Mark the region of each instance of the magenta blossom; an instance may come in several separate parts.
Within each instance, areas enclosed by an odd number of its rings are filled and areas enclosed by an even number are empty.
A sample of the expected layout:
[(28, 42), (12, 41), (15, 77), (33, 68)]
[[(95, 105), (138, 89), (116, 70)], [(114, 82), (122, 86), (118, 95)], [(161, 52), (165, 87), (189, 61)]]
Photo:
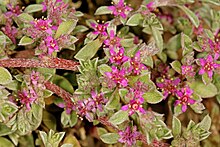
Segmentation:
[(29, 111), (31, 109), (30, 105), (37, 99), (35, 97), (31, 97), (26, 90), (23, 90), (18, 92), (18, 96), (20, 100), (20, 103), (26, 106), (27, 110)]
[(101, 34), (99, 35), (107, 36), (107, 34), (106, 30), (108, 26), (108, 23), (102, 24), (91, 23), (91, 25), (95, 31), (94, 30), (93, 34), (97, 35)]
[(195, 73), (192, 65), (182, 65), (181, 68), (182, 72), (181, 70), (182, 74), (182, 75), (191, 76), (189, 77), (194, 77)]
[(51, 35), (52, 33), (52, 24), (51, 26), (52, 20), (44, 19), (39, 19), (37, 20), (31, 22), (31, 23), (36, 30), (43, 32), (43, 31)]
[(54, 38), (53, 40), (53, 37), (49, 36), (46, 38), (46, 44), (48, 48), (48, 54), (51, 55), (54, 51), (58, 51), (59, 49), (59, 47), (57, 42)]
[(78, 101), (77, 102), (77, 106), (76, 104), (77, 108), (77, 114), (82, 118), (84, 117), (90, 121), (94, 120), (93, 119), (93, 117), (91, 113), (89, 112), (92, 111), (94, 108), (94, 103), (90, 103), (90, 105), (88, 100), (82, 100), (84, 101), (80, 100)]
[(192, 90), (188, 87), (184, 87), (186, 88), (181, 88), (181, 90), (177, 91), (177, 94), (176, 94), (178, 98), (178, 100), (176, 100), (174, 104), (175, 106), (180, 105), (181, 105), (182, 109), (182, 112), (185, 112), (187, 108), (187, 105), (191, 105), (195, 103), (196, 101), (192, 99), (190, 98), (192, 98), (193, 90)]
[(200, 58), (199, 60), (202, 67), (201, 68), (199, 71), (199, 74), (202, 75), (205, 73), (207, 73), (210, 79), (211, 79), (213, 75), (213, 71), (217, 68), (220, 67), (220, 64), (215, 63), (213, 57), (210, 55), (209, 55), (205, 58), (207, 59)]
[(103, 93), (98, 94), (97, 92), (93, 91), (91, 93), (91, 98), (88, 100), (91, 101), (94, 103), (95, 108), (99, 110), (99, 111), (103, 111), (103, 104), (104, 106), (107, 102), (107, 99), (105, 98)]
[(11, 41), (15, 44), (16, 44), (16, 36), (18, 31), (16, 27), (12, 26), (11, 23), (7, 22), (5, 26), (6, 27), (2, 27), (2, 30), (4, 34), (8, 36), (8, 39), (9, 37)]
[(220, 55), (220, 42), (216, 42), (211, 40), (212, 39), (208, 39), (208, 41), (210, 48), (214, 55), (214, 59), (218, 59)]
[(37, 85), (38, 83), (40, 73), (35, 71), (32, 71), (30, 78), (31, 78), (31, 82), (33, 85)]
[(113, 63), (118, 64), (119, 65), (123, 63), (129, 59), (127, 56), (124, 56), (124, 49), (122, 46), (117, 53), (114, 51), (114, 48), (110, 48), (109, 52), (110, 52), (111, 57), (110, 58), (110, 62)]
[(143, 69), (144, 70), (148, 68), (143, 64), (141, 63), (140, 52), (141, 51), (138, 51), (133, 58), (130, 59), (130, 63), (131, 65), (129, 69), (129, 71), (132, 71), (134, 75), (139, 75)]
[(178, 78), (174, 79), (162, 79), (162, 82), (160, 83), (156, 83), (157, 86), (161, 89), (164, 96), (164, 99), (166, 99), (169, 94), (171, 94), (175, 95), (177, 91), (177, 87), (180, 82), (180, 79)]
[(113, 81), (114, 81), (115, 84), (119, 84), (119, 86), (126, 87), (128, 84), (128, 78), (127, 80), (125, 73), (126, 75), (126, 71), (124, 69), (118, 70), (117, 67), (113, 66), (112, 67), (112, 72), (106, 72), (105, 75), (110, 79)]
[(135, 144), (139, 137), (140, 137), (141, 133), (137, 131), (137, 127), (135, 126), (134, 125), (132, 131), (130, 126), (127, 126), (125, 130), (123, 131), (119, 131), (118, 134), (120, 135), (120, 139), (118, 140), (119, 142), (127, 144), (129, 146), (131, 146)]
[(125, 5), (124, 0), (119, 0), (119, 2), (113, 6), (109, 6), (108, 9), (111, 10), (114, 16), (120, 16), (125, 19), (126, 17), (127, 19), (127, 15), (130, 11), (134, 10), (130, 7)]
[(136, 99), (130, 100), (129, 104), (122, 106), (121, 109), (122, 110), (126, 111), (129, 110), (129, 115), (133, 115), (134, 113), (138, 111), (144, 114), (147, 112), (141, 107), (143, 107), (142, 104), (144, 103), (144, 99), (142, 98), (138, 98), (140, 99)]
[(120, 47), (121, 46), (120, 41), (121, 39), (119, 37), (115, 36), (115, 34), (113, 30), (110, 30), (109, 38), (108, 38), (105, 40), (104, 41), (105, 46), (112, 48), (113, 47)]
[(7, 7), (8, 10), (5, 14), (5, 16), (10, 19), (12, 18), (10, 17), (16, 17), (23, 12), (22, 11), (22, 10), (18, 5), (14, 6), (10, 4), (8, 4)]

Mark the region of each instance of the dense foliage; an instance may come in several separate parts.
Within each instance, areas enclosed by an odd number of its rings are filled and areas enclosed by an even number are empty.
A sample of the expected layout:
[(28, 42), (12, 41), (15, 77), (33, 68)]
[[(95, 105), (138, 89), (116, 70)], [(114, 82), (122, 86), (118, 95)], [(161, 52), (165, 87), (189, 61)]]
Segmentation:
[(144, 146), (163, 147), (170, 146), (177, 147), (218, 146), (220, 142), (220, 111), (220, 28), (220, 0), (115, 0), (111, 1), (93, 0), (76, 1), (66, 0), (0, 0), (0, 143), (0, 147), (11, 147), (15, 146), (26, 147), (40, 146), (51, 147), (109, 146)]

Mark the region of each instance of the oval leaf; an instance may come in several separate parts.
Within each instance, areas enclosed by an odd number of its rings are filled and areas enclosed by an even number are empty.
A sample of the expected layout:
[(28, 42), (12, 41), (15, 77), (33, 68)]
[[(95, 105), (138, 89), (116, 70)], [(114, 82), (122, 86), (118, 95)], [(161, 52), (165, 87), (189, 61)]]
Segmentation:
[(77, 20), (72, 19), (72, 20), (65, 21), (60, 24), (57, 30), (55, 35), (55, 39), (59, 38), (61, 35), (66, 34), (70, 34), (72, 32), (76, 25), (77, 21)]
[(43, 7), (43, 5), (41, 4), (30, 4), (32, 5), (28, 5), (25, 9), (24, 12), (28, 13), (39, 12), (37, 11), (42, 11)]
[(2, 67), (0, 67), (0, 84), (5, 85), (3, 84), (7, 84), (11, 82), (12, 82), (12, 77), (9, 71), (6, 69)]
[(181, 124), (180, 120), (176, 117), (174, 116), (172, 120), (172, 130), (174, 137), (180, 135), (181, 131)]
[(115, 125), (121, 124), (122, 123), (126, 120), (128, 119), (128, 113), (129, 112), (120, 110), (114, 114), (109, 120), (109, 122), (110, 122)]
[(151, 27), (152, 31), (152, 34), (157, 46), (160, 50), (160, 53), (163, 49), (163, 40), (161, 32), (156, 28), (155, 27)]
[(213, 96), (217, 95), (218, 91), (215, 85), (211, 83), (210, 83), (206, 85), (201, 81), (196, 81), (191, 84), (189, 84), (190, 86), (194, 91), (196, 93), (203, 98), (215, 97)]
[(100, 136), (100, 138), (104, 143), (109, 144), (114, 144), (118, 142), (119, 136), (117, 133), (106, 133), (108, 134), (104, 134)]
[(96, 10), (95, 15), (100, 15), (107, 14), (111, 14), (112, 12), (112, 10), (110, 10), (109, 11), (108, 6), (102, 6), (100, 7)]
[(23, 46), (29, 45), (33, 43), (34, 43), (33, 39), (30, 38), (26, 36), (23, 36), (20, 41), (18, 45), (22, 45)]
[(126, 25), (131, 26), (135, 26), (139, 25), (140, 22), (143, 18), (141, 14), (139, 13), (132, 15), (128, 20), (126, 24)]
[(144, 98), (147, 102), (151, 104), (155, 104), (161, 102), (163, 100), (163, 96), (160, 92), (155, 90), (155, 91), (148, 92), (143, 95)]
[(82, 60), (83, 61), (91, 59), (96, 53), (100, 47), (101, 47), (102, 43), (99, 39), (97, 39), (93, 41), (84, 46), (74, 57), (78, 60)]
[(189, 9), (185, 6), (177, 6), (184, 11), (191, 21), (196, 28), (198, 28), (199, 24), (199, 20), (197, 16)]

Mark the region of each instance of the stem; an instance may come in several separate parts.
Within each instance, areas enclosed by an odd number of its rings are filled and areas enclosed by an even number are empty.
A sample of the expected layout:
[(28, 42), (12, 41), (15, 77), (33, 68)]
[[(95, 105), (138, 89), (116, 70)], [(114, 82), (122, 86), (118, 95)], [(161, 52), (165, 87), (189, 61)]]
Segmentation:
[(73, 103), (71, 99), (73, 96), (74, 95), (72, 95), (68, 92), (55, 84), (52, 83), (52, 82), (46, 81), (48, 82), (44, 82), (46, 83), (44, 84), (46, 88), (47, 89), (51, 91), (57, 95), (64, 99), (65, 102), (72, 102)]
[(4, 59), (0, 60), (0, 66), (5, 67), (24, 67), (39, 68), (37, 67), (50, 68), (61, 69), (68, 70), (77, 71), (77, 65), (79, 65), (79, 63), (74, 61), (65, 59), (57, 58), (53, 58), (45, 57), (40, 60), (34, 59), (15, 58), (8, 59)]

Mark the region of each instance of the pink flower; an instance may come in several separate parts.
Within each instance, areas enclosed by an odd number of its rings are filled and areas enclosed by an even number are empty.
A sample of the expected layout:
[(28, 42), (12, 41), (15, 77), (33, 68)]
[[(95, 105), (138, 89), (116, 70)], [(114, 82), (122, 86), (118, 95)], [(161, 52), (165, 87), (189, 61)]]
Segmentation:
[(58, 103), (57, 106), (61, 108), (65, 108), (65, 110), (67, 114), (71, 114), (72, 111), (76, 111), (76, 104), (72, 101), (66, 101), (64, 102), (65, 101)]
[(17, 17), (20, 13), (21, 15), (22, 11), (20, 7), (18, 5), (14, 6), (12, 4), (8, 4), (7, 7), (8, 10), (5, 14), (5, 16), (10, 19), (12, 18), (10, 17)]
[(211, 79), (213, 75), (213, 71), (217, 68), (220, 67), (220, 64), (215, 63), (213, 57), (210, 55), (208, 55), (206, 59), (200, 58), (199, 60), (202, 67), (201, 68), (199, 71), (199, 74), (202, 75), (205, 73), (207, 73), (210, 79)]
[(102, 24), (91, 23), (91, 25), (95, 31), (94, 30), (93, 34), (97, 35), (101, 34), (99, 35), (107, 36), (107, 34), (106, 30), (108, 26), (108, 23)]
[(86, 117), (86, 119), (89, 119), (87, 120), (92, 121), (93, 119), (92, 114), (89, 112), (93, 109), (94, 105), (93, 103), (93, 105), (88, 103), (88, 100), (83, 100), (85, 101), (80, 100), (78, 101), (77, 102), (77, 106), (76, 104), (77, 108), (77, 113), (81, 118)]
[(112, 11), (113, 15), (118, 16), (120, 16), (125, 19), (126, 17), (127, 19), (127, 15), (130, 11), (134, 10), (130, 7), (125, 5), (124, 0), (119, 0), (119, 2), (113, 6), (109, 6), (108, 9)]
[(2, 27), (2, 30), (4, 34), (8, 36), (13, 43), (16, 44), (16, 36), (18, 31), (16, 27), (12, 26), (11, 23), (7, 22), (5, 26), (6, 27)]
[(118, 70), (117, 67), (113, 66), (112, 67), (112, 72), (106, 72), (105, 75), (110, 79), (113, 81), (114, 81), (115, 84), (119, 84), (119, 86), (126, 87), (128, 84), (128, 79), (126, 77), (125, 73), (126, 73), (124, 69)]
[(37, 85), (39, 78), (39, 74), (41, 73), (34, 71), (32, 71), (31, 75), (30, 79), (31, 77), (31, 82), (33, 85)]
[(95, 108), (99, 110), (99, 111), (103, 111), (103, 105), (107, 103), (107, 98), (106, 100), (103, 93), (98, 94), (94, 91), (92, 91), (91, 94), (92, 98), (90, 98), (90, 101), (93, 101), (94, 103)]
[(171, 94), (175, 95), (177, 91), (177, 87), (180, 82), (180, 79), (178, 78), (174, 79), (176, 80), (172, 79), (171, 80), (169, 79), (163, 79), (161, 83), (156, 83), (157, 86), (162, 90), (164, 97), (165, 100), (169, 94)]
[(181, 66), (182, 74), (187, 76), (194, 77), (195, 73), (192, 65), (183, 65)]
[(178, 98), (178, 100), (176, 100), (174, 104), (175, 106), (180, 105), (181, 105), (182, 109), (182, 112), (185, 112), (187, 108), (187, 105), (191, 105), (195, 103), (196, 101), (192, 99), (191, 98), (193, 93), (193, 89), (192, 91), (189, 87), (184, 87), (186, 88), (181, 88), (181, 90), (177, 91), (177, 94), (176, 94)]
[(122, 110), (126, 111), (129, 110), (129, 115), (133, 115), (134, 113), (138, 111), (144, 114), (147, 112), (142, 108), (142, 104), (144, 103), (144, 99), (143, 98), (139, 98), (137, 99), (130, 100), (129, 104), (122, 106), (121, 109)]
[(125, 130), (123, 131), (119, 131), (118, 134), (120, 135), (120, 139), (118, 140), (119, 142), (127, 144), (129, 146), (131, 146), (135, 144), (138, 139), (141, 134), (141, 133), (137, 131), (137, 127), (135, 126), (134, 125), (132, 131), (130, 126), (127, 126)]
[(113, 63), (120, 65), (121, 64), (125, 62), (129, 59), (127, 56), (124, 56), (124, 49), (122, 46), (117, 53), (114, 51), (114, 48), (110, 48), (109, 52), (110, 52), (111, 57), (110, 58), (110, 62)]
[(154, 6), (154, 2), (152, 1), (153, 2), (149, 2), (146, 6), (147, 8), (150, 12), (155, 10)]
[(46, 38), (46, 44), (48, 48), (48, 54), (51, 55), (54, 51), (58, 51), (59, 49), (59, 47), (57, 42), (54, 38), (53, 40), (53, 37), (49, 36)]
[(212, 39), (208, 39), (208, 42), (211, 50), (214, 54), (214, 59), (218, 59), (220, 55), (220, 42), (216, 42), (211, 40)]
[(105, 40), (104, 41), (105, 46), (112, 48), (113, 47), (120, 47), (121, 46), (120, 41), (121, 39), (119, 37), (115, 36), (115, 34), (113, 30), (110, 30), (109, 38)]
[(45, 32), (51, 35), (52, 33), (52, 28), (51, 30), (52, 24), (51, 26), (52, 20), (48, 19), (50, 20), (46, 19), (39, 19), (37, 20), (31, 22), (31, 23), (36, 30), (43, 32)]
[(27, 91), (25, 90), (21, 90), (23, 91), (18, 91), (18, 96), (20, 100), (20, 103), (26, 106), (27, 110), (30, 110), (31, 109), (30, 105), (34, 102), (36, 98), (34, 97), (30, 97)]
[(131, 65), (129, 69), (130, 72), (131, 70), (134, 75), (139, 75), (143, 69), (144, 70), (148, 68), (143, 64), (141, 63), (140, 52), (141, 51), (138, 51), (133, 58), (130, 59), (130, 63)]

